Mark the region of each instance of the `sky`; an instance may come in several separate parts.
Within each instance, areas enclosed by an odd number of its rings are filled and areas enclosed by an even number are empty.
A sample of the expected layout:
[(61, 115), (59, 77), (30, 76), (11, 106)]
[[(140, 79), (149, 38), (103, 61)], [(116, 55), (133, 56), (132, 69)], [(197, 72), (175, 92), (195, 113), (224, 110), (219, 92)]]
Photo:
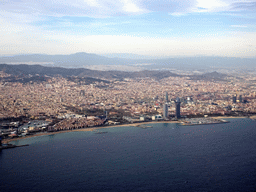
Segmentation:
[(159, 57), (208, 56), (241, 57), (256, 57), (256, 0), (147, 0), (33, 0), (0, 0), (0, 55), (32, 54), (36, 53), (49, 54), (72, 54), (78, 52), (83, 52), (99, 54), (120, 53), (129, 53)]

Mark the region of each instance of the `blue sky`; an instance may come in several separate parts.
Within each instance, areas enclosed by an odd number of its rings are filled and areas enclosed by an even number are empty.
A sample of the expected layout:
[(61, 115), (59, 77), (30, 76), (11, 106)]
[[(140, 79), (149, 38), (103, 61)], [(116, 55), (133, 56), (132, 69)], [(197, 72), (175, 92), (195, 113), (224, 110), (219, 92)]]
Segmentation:
[(1, 35), (0, 46), (1, 50), (0, 55), (27, 54), (34, 53), (57, 54), (70, 54), (78, 52), (83, 52), (100, 54), (113, 53), (131, 53), (143, 55), (172, 57), (183, 56), (216, 56), (239, 57), (256, 57), (256, 1), (246, 0), (183, 0), (157, 0), (153, 1), (149, 0), (39, 0), (1, 0), (0, 3), (0, 37)]

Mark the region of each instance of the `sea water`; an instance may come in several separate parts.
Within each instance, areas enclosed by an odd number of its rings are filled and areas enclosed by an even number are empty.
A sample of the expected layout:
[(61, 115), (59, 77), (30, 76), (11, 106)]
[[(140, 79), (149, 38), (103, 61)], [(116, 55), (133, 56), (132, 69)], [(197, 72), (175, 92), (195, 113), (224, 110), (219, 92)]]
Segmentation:
[(187, 126), (171, 123), (161, 123), (151, 124), (149, 128), (129, 127), (119, 127), (99, 129), (95, 131), (73, 132), (44, 136), (34, 137), (16, 141), (12, 144), (29, 144), (28, 147), (10, 149), (0, 152), (0, 177), (1, 191), (256, 191), (256, 121), (244, 118), (242, 119), (229, 119), (230, 123), (205, 125)]

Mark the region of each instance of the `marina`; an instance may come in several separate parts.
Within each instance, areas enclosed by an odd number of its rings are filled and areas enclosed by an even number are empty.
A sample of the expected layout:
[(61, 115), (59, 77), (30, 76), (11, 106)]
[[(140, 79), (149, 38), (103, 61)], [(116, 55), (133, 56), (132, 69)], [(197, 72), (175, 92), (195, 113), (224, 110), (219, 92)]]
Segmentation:
[(193, 118), (189, 119), (186, 119), (182, 121), (182, 125), (200, 125), (213, 124), (228, 123), (229, 121), (222, 119), (206, 118)]

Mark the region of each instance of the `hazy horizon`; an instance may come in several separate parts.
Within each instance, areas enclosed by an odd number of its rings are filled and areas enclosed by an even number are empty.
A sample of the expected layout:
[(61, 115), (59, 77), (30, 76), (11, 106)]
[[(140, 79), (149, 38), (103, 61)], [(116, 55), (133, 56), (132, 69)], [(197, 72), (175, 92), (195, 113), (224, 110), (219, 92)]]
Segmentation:
[(243, 58), (256, 56), (256, 15), (255, 10), (256, 4), (256, 0), (245, 0), (241, 1), (227, 0), (212, 0), (207, 2), (202, 0), (171, 1), (117, 0), (112, 1), (104, 0), (69, 1), (62, 2), (45, 0), (41, 1), (29, 0), (25, 2), (19, 1), (13, 2), (4, 0), (0, 5), (2, 12), (0, 16), (0, 22), (2, 27), (0, 31), (1, 39), (1, 55), (39, 54), (72, 54), (78, 52), (94, 53), (98, 55), (118, 53), (125, 53), (142, 55), (154, 57), (183, 57), (206, 56), (239, 57)]
[(58, 56), (65, 56), (79, 54), (84, 54), (82, 53), (93, 55), (101, 56), (111, 58), (122, 58), (136, 56), (141, 57), (145, 57), (145, 59), (149, 58), (156, 59), (178, 58), (191, 58), (210, 57), (229, 58), (242, 58), (240, 59), (247, 58), (256, 58), (256, 55), (244, 57), (234, 56), (228, 56), (210, 55), (199, 55), (201, 54), (191, 56), (187, 55), (181, 56), (183, 55), (164, 56), (155, 56), (132, 53), (115, 53), (117, 52), (109, 53), (102, 53), (102, 54), (86, 52), (77, 52), (64, 54), (64, 53), (55, 54), (53, 53), (36, 53), (30, 52), (32, 53), (27, 53), (11, 54), (7, 54), (1, 55), (0, 53), (0, 57), (4, 57), (23, 56), (39, 55)]

